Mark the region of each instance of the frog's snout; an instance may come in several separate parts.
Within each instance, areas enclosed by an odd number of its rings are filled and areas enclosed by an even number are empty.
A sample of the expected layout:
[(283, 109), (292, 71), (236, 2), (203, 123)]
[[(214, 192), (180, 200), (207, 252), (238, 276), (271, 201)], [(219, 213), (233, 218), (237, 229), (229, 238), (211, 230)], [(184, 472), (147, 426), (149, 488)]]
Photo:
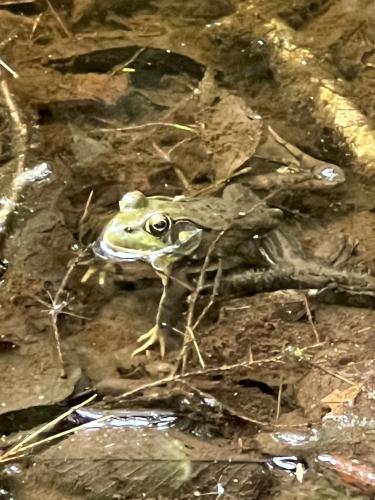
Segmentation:
[(344, 173), (343, 169), (336, 165), (328, 163), (323, 162), (315, 166), (313, 170), (313, 175), (318, 179), (328, 186), (337, 185), (343, 183), (346, 179), (345, 173)]

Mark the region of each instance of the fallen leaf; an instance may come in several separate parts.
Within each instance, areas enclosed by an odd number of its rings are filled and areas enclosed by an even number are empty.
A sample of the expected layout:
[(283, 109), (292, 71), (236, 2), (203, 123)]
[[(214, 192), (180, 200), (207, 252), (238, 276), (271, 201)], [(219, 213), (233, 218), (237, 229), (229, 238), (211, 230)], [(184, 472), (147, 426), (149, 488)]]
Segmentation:
[(341, 414), (344, 412), (348, 405), (353, 405), (356, 398), (362, 388), (362, 384), (355, 384), (343, 390), (336, 389), (322, 399), (321, 402), (324, 406), (328, 406), (333, 414)]

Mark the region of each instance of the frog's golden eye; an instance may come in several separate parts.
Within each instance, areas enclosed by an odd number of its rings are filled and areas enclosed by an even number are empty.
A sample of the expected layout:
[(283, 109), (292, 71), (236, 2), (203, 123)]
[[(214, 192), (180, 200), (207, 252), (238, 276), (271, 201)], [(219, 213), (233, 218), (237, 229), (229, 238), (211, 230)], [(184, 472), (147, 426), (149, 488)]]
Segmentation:
[(154, 236), (161, 236), (167, 232), (170, 228), (172, 223), (171, 218), (165, 215), (156, 213), (152, 215), (146, 220), (144, 228), (149, 233)]

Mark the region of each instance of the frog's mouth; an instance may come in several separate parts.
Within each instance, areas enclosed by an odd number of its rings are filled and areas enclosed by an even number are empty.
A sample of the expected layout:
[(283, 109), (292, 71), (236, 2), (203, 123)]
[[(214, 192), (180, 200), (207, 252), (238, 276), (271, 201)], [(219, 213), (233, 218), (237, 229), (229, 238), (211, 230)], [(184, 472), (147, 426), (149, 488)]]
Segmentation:
[(93, 246), (93, 251), (96, 257), (112, 262), (128, 262), (143, 261), (151, 263), (159, 257), (171, 254), (175, 251), (175, 246), (173, 245), (156, 250), (149, 250), (145, 251), (113, 246), (109, 244), (103, 239), (98, 239)]

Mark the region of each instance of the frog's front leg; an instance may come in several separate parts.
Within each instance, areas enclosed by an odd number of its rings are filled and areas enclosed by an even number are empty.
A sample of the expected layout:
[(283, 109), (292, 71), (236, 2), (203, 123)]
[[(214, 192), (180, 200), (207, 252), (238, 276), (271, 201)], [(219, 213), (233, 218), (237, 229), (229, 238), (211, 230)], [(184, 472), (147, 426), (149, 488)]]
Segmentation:
[(133, 352), (131, 356), (144, 352), (154, 345), (159, 343), (161, 358), (165, 356), (167, 340), (168, 336), (173, 332), (173, 328), (176, 324), (185, 304), (187, 296), (189, 292), (189, 288), (186, 282), (186, 273), (182, 269), (181, 271), (170, 273), (160, 275), (163, 286), (163, 291), (158, 308), (155, 325), (146, 333), (140, 336), (138, 340), (142, 345)]
[(166, 329), (161, 319), (165, 301), (166, 295), (166, 287), (163, 282), (163, 292), (159, 303), (158, 310), (156, 318), (156, 323), (149, 331), (142, 335), (138, 339), (138, 343), (143, 342), (141, 346), (133, 351), (132, 356), (139, 354), (147, 350), (155, 344), (159, 343), (160, 349), (160, 354), (162, 358), (164, 358), (166, 349), (166, 342), (165, 338), (166, 334)]

